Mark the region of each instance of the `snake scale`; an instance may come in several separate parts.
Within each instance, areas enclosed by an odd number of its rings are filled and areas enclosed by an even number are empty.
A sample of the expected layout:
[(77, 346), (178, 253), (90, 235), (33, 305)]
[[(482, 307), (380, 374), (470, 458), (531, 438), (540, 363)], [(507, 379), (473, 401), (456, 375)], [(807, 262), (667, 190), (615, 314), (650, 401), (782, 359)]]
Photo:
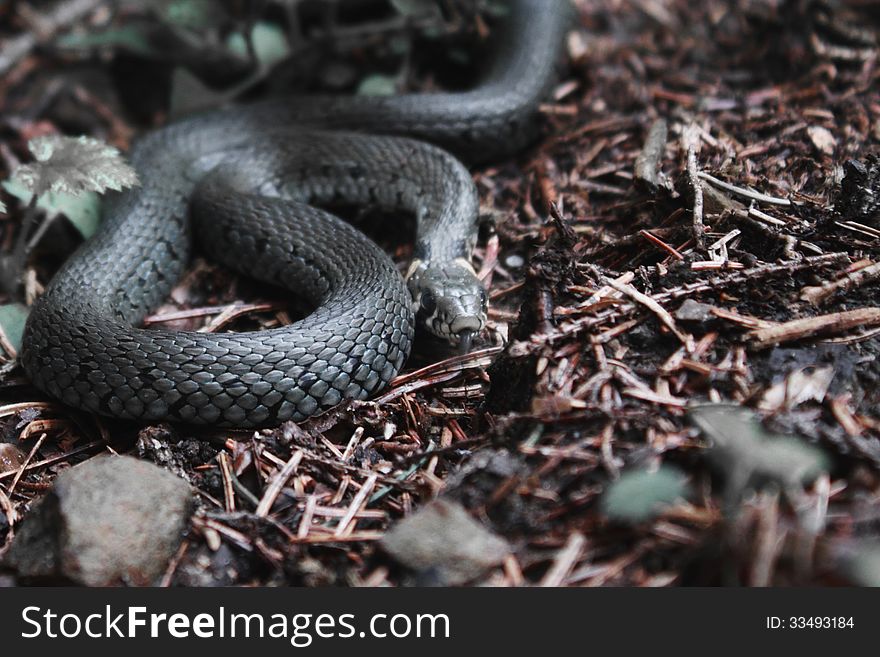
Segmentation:
[[(69, 258), (34, 305), (25, 329), (21, 363), (35, 386), (72, 407), (114, 417), (144, 421), (170, 421), (247, 428), (302, 420), (346, 399), (364, 399), (389, 383), (407, 359), (417, 323), (453, 343), (467, 343), (485, 322), (486, 295), (469, 262), (476, 235), (478, 200), (469, 172), (452, 153), (474, 163), (514, 152), (535, 136), (538, 108), (552, 88), (572, 10), (567, 0), (508, 0), (507, 17), (493, 33), (493, 62), (479, 84), (469, 91), (376, 97), (296, 96), (214, 111), (177, 122), (143, 136), (129, 156), (141, 179), (141, 186), (106, 198), (100, 230)], [(281, 329), (217, 334), (136, 328), (143, 318), (163, 301), (186, 268), (195, 240), (214, 258), (249, 276), (293, 290), (317, 307), (310, 315)], [(404, 281), (387, 255), (361, 233), (319, 207), (334, 202), (408, 211), (418, 218), (414, 260)]]

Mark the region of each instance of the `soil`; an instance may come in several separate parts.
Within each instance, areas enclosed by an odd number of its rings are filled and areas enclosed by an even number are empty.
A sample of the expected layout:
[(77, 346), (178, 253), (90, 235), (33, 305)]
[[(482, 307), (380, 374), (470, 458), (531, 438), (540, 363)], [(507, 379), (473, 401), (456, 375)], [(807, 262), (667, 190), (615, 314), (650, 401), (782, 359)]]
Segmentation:
[[(0, 387), (0, 441), (17, 446), (27, 460), (0, 475), (0, 551), (61, 470), (110, 450), (149, 459), (191, 482), (199, 498), (188, 536), (158, 582), (165, 585), (411, 585), (430, 581), (380, 549), (383, 533), (439, 495), (452, 500), (511, 546), (511, 555), (471, 583), (499, 585), (824, 585), (877, 582), (857, 567), (880, 539), (880, 423), (878, 390), (880, 213), (878, 11), (867, 1), (592, 0), (579, 2), (579, 23), (568, 39), (569, 66), (543, 110), (544, 137), (518, 157), (474, 171), (486, 220), (475, 260), (490, 292), (490, 325), (474, 352), (462, 358), (422, 337), (402, 376), (372, 401), (346, 404), (304, 423), (255, 432), (133, 426), (64, 409), (30, 387), (8, 350)], [(89, 134), (125, 149), (135, 135), (166, 121), (178, 61), (113, 49), (69, 52), (42, 37), (0, 77), (0, 180), (28, 157), (27, 140), (42, 133)], [(468, 2), (454, 2), (449, 40), (401, 28), (388, 7), (365, 29), (339, 42), (315, 28), (293, 59), (320, 64), (281, 76), (256, 76), (245, 95), (250, 99), (278, 92), (278, 86), (351, 92), (374, 71), (401, 71), (399, 85), (414, 90), (466, 84), (472, 38), (492, 24), (467, 12)], [(200, 259), (149, 324), (190, 330), (207, 325), (234, 302), (244, 309), (214, 331), (276, 326), (300, 312), (283, 294), (237, 278)], [(723, 437), (693, 421), (696, 403), (748, 408), (756, 423), (735, 425), (745, 440), (789, 440), (826, 464), (807, 476), (788, 477), (795, 452), (749, 453), (759, 478), (741, 477), (742, 460), (716, 458)], [(680, 494), (666, 500), (650, 485), (640, 493), (653, 509), (636, 516), (611, 504), (610, 492), (639, 474), (673, 473), (681, 480)], [(26, 273), (29, 292), (39, 291), (77, 240), (62, 221), (31, 256)], [(32, 33), (51, 3), (19, 2), (0, 7), (0, 40)], [(404, 266), (412, 248), (397, 226), (368, 213), (354, 218)], [(97, 1), (72, 27), (87, 32), (132, 20)], [(12, 249), (25, 207), (4, 193), (9, 215), (0, 215), (4, 249)], [(287, 463), (289, 476), (274, 493), (270, 484)], [(402, 69), (396, 43), (411, 46)], [(272, 8), (265, 19), (291, 26)], [(241, 81), (212, 81), (227, 92)]]

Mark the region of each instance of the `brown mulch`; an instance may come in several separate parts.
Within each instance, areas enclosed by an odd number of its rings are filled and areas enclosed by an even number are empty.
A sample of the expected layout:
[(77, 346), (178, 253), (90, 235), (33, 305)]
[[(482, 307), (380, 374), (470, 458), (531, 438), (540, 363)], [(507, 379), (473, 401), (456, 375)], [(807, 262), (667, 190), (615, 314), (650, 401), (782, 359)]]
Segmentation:
[[(61, 469), (106, 450), (139, 454), (190, 480), (200, 497), (190, 533), (161, 583), (167, 584), (405, 585), (432, 581), (395, 563), (376, 544), (390, 526), (440, 494), (454, 500), (514, 547), (511, 557), (479, 582), (497, 585), (822, 585), (855, 582), (847, 560), (879, 537), (880, 427), (877, 353), (880, 349), (880, 220), (877, 212), (880, 97), (877, 90), (880, 20), (869, 2), (591, 0), (579, 2), (581, 28), (568, 39), (571, 66), (544, 109), (547, 137), (519, 158), (474, 172), (487, 219), (476, 261), (491, 293), (490, 328), (477, 350), (462, 358), (424, 340), (394, 384), (370, 402), (345, 405), (308, 422), (259, 432), (197, 431), (181, 426), (137, 427), (79, 414), (49, 402), (30, 387), (7, 353), (0, 390), (0, 441), (16, 445), (26, 460), (0, 476), (0, 547)], [(88, 132), (121, 146), (144, 127), (115, 92), (120, 68), (155, 71), (131, 58), (83, 60), (36, 48), (0, 77), (0, 180), (26, 155), (26, 139), (47, 132)], [(752, 409), (767, 431), (790, 436), (825, 455), (828, 466), (815, 477), (733, 485), (734, 467), (710, 456), (713, 437), (695, 427), (690, 410), (694, 403), (727, 403)], [(151, 323), (176, 328), (242, 329), (282, 324), (293, 313), (279, 296), (199, 261)], [(610, 487), (629, 472), (680, 472), (690, 492), (639, 521), (614, 519), (602, 502)], [(45, 248), (31, 260), (32, 290), (49, 279), (61, 256)], [(5, 195), (11, 213), (1, 219), (4, 247), (13, 245), (19, 208)], [(0, 11), (0, 39), (28, 30), (26, 20)], [(403, 260), (408, 250), (368, 219), (373, 234)], [(162, 109), (152, 112), (146, 123), (162, 121)]]

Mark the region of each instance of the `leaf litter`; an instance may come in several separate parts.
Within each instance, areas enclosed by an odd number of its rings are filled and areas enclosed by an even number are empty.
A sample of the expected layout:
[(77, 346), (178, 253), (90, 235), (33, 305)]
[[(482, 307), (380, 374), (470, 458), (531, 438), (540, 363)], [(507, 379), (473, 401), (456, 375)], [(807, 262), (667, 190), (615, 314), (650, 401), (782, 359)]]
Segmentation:
[[(35, 394), (9, 359), (3, 370), (2, 441), (36, 453), (16, 471), (0, 474), (0, 491), (17, 481), (6, 515), (6, 538), (62, 469), (104, 451), (131, 452), (188, 478), (200, 501), (187, 538), (159, 581), (163, 584), (407, 585), (423, 582), (431, 571), (379, 547), (388, 535), (436, 504), (453, 505), (511, 550), (463, 582), (499, 585), (735, 585), (861, 583), (876, 582), (877, 501), (880, 490), (880, 432), (876, 265), (878, 257), (876, 148), (880, 139), (876, 60), (877, 16), (867, 7), (824, 3), (674, 2), (597, 1), (580, 3), (580, 29), (569, 37), (570, 67), (543, 108), (546, 138), (516, 159), (474, 172), (488, 224), (476, 256), (493, 300), (483, 350), (460, 358), (422, 340), (406, 371), (374, 401), (349, 403), (305, 423), (256, 432), (200, 431), (163, 425), (141, 429), (71, 412)], [(224, 314), (223, 330), (277, 327), (300, 312), (277, 294), (198, 261), (149, 324), (193, 330)], [(60, 73), (38, 65), (56, 57), (51, 50), (22, 54), (0, 88), (4, 120), (0, 168), (8, 176), (27, 155), (33, 99), (48, 94), (70, 61), (59, 55)], [(349, 90), (372, 73), (368, 61), (392, 61), (376, 34), (410, 35), (393, 14), (349, 36), (360, 49), (371, 42), (376, 59), (333, 59), (359, 70)], [(432, 87), (414, 47), (405, 69), (385, 68), (384, 74), (415, 90)], [(405, 261), (411, 248), (368, 216), (363, 221), (398, 260)], [(75, 102), (120, 107), (114, 84), (99, 84)], [(36, 252), (27, 274), (37, 292), (58, 264)], [(97, 111), (90, 134), (102, 139), (117, 133), (118, 125)], [(68, 107), (48, 103), (39, 119), (62, 127)], [(127, 54), (125, 64), (143, 72), (157, 63)], [(328, 67), (314, 67), (311, 86), (318, 88)], [(14, 235), (15, 204), (3, 230)], [(33, 185), (52, 186), (49, 172)]]

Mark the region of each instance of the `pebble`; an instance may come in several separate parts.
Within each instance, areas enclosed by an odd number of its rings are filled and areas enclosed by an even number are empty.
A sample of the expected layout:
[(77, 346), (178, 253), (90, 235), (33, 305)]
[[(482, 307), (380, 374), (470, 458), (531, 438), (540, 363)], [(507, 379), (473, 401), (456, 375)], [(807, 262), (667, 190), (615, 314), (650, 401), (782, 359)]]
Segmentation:
[(490, 531), (470, 516), (464, 508), (452, 501), (436, 500), (400, 522), (389, 531), (380, 542), (381, 547), (399, 562), (423, 574), (430, 573), (438, 584), (448, 586), (462, 585), (477, 578), (490, 568), (501, 563), (511, 550), (507, 542)]
[(712, 314), (713, 306), (698, 302), (692, 299), (686, 299), (675, 313), (675, 319), (682, 321), (701, 322), (706, 322), (714, 318), (714, 315)]
[(16, 534), (4, 561), (20, 577), (64, 579), (87, 586), (105, 586), (122, 584), (146, 586), (154, 583), (164, 573), (168, 562), (178, 549), (187, 528), (193, 507), (193, 497), (189, 486), (185, 481), (150, 463), (129, 457), (108, 455), (95, 457), (60, 474), (52, 488), (16, 529)]

